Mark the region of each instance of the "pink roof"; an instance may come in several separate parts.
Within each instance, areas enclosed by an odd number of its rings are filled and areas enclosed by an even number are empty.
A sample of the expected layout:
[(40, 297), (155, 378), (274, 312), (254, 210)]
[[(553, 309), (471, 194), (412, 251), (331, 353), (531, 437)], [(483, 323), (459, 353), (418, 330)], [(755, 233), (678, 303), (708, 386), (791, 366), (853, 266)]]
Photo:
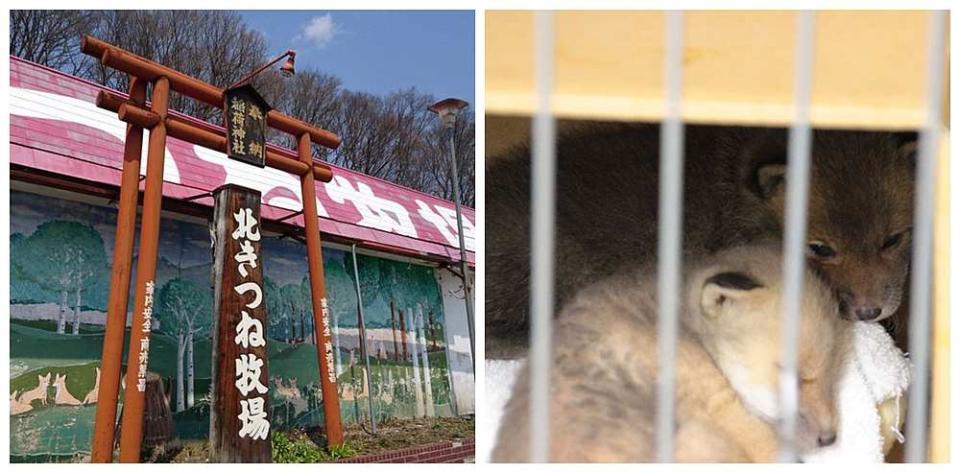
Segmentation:
[[(113, 113), (96, 107), (95, 100), (102, 86), (11, 56), (10, 63), (11, 163), (58, 174), (119, 186), (125, 124)], [(376, 246), (384, 245), (459, 262), (457, 227), (453, 203), (373, 177), (335, 166), (333, 182), (316, 184), (321, 231)], [(168, 137), (164, 177), (164, 197), (183, 199), (207, 192), (229, 182), (262, 191), (262, 217), (269, 219), (280, 219), (302, 209), (299, 177), (269, 168), (260, 168), (227, 158), (225, 154)], [(474, 210), (464, 207), (464, 226), (469, 262), (474, 262)], [(285, 221), (302, 227), (302, 217), (298, 216)], [(212, 198), (203, 198), (196, 201), (212, 207)]]

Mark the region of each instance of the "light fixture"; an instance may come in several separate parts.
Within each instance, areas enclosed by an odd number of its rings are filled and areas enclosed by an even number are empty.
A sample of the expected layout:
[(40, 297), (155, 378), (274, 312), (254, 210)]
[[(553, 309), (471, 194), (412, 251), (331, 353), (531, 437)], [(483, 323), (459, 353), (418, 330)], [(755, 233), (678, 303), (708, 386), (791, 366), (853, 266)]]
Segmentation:
[(295, 73), (295, 50), (290, 49), (245, 76), (228, 87), (228, 90), (247, 82), (260, 73), (279, 61), (284, 58), (288, 58), (280, 70), (282, 76), (287, 77), (293, 76)]

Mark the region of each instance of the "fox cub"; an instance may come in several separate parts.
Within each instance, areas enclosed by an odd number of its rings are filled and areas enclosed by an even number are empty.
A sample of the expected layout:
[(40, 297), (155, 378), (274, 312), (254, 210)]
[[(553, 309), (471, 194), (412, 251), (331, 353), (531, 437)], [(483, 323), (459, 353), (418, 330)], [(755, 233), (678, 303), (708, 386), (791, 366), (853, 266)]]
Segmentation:
[[(777, 459), (777, 439), (774, 424), (779, 415), (777, 401), (780, 343), (781, 251), (775, 244), (733, 248), (703, 259), (685, 271), (676, 362), (676, 417), (675, 460), (689, 462), (771, 462)], [(563, 308), (555, 324), (551, 378), (551, 462), (642, 462), (655, 460), (655, 426), (657, 369), (656, 338), (657, 310), (655, 272), (650, 270), (610, 277), (581, 291)], [(811, 272), (805, 277), (799, 334), (798, 370), (799, 388), (798, 446), (802, 453), (835, 442), (838, 422), (835, 391), (851, 335), (850, 324), (838, 315), (839, 305), (831, 290)], [(494, 462), (519, 462), (528, 461), (528, 372), (524, 367), (506, 407), (493, 455)]]
[[(902, 341), (906, 341), (907, 278), (912, 237), (913, 195), (916, 135), (842, 130), (816, 130), (812, 137), (806, 262), (836, 291), (842, 316), (850, 320), (881, 321)], [(659, 127), (644, 125), (586, 125), (561, 137), (557, 147), (556, 283), (558, 307), (581, 288), (613, 274), (628, 272), (657, 260)], [(689, 126), (685, 133), (684, 203), (683, 214), (684, 251), (695, 254), (708, 253), (769, 238), (781, 238), (785, 199), (787, 130), (757, 128)], [(486, 332), (487, 356), (510, 357), (526, 348), (529, 277), (529, 151), (520, 147), (503, 158), (494, 160), (487, 170)]]

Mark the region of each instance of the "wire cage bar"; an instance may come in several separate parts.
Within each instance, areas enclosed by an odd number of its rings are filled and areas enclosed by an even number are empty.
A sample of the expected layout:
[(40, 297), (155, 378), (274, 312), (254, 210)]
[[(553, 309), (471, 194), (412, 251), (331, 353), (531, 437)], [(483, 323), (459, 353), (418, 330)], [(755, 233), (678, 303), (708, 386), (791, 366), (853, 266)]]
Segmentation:
[(675, 364), (680, 308), (683, 196), (684, 131), (681, 115), (682, 90), (684, 17), (681, 11), (665, 12), (665, 61), (664, 74), (666, 91), (665, 112), (661, 128), (659, 207), (658, 248), (658, 294), (657, 353), (658, 367), (656, 435), (657, 458), (659, 462), (670, 462), (673, 458), (673, 447), (675, 407)]
[(551, 98), (553, 87), (554, 36), (553, 13), (548, 11), (538, 11), (535, 16), (535, 33), (536, 37), (535, 60), (537, 75), (538, 106), (532, 125), (531, 214), (531, 268), (530, 331), (531, 341), (529, 357), (530, 375), (530, 462), (544, 463), (548, 461), (550, 452), (549, 395), (554, 287), (555, 185), (556, 154), (555, 149), (555, 120), (552, 115)]
[(925, 461), (927, 453), (927, 426), (929, 402), (928, 394), (931, 302), (933, 239), (933, 214), (937, 152), (940, 134), (940, 107), (942, 102), (946, 15), (944, 11), (930, 12), (929, 27), (928, 65), (926, 89), (927, 99), (927, 116), (925, 125), (920, 134), (916, 172), (913, 247), (910, 294), (911, 302), (910, 311), (909, 344), (912, 366), (906, 427), (907, 441), (905, 447), (905, 460), (912, 463)]
[(794, 119), (789, 132), (785, 212), (782, 316), (780, 339), (781, 349), (779, 383), (780, 420), (779, 425), (780, 449), (779, 458), (780, 462), (794, 462), (798, 460), (795, 442), (798, 407), (798, 378), (797, 367), (798, 333), (805, 267), (805, 246), (809, 189), (809, 176), (811, 145), (811, 131), (809, 117), (813, 59), (815, 18), (811, 10), (796, 13), (796, 40), (794, 82), (795, 86)]
[[(550, 458), (550, 381), (554, 303), (554, 282), (556, 175), (555, 58), (555, 18), (552, 11), (536, 11), (533, 16), (534, 95), (535, 101), (531, 131), (530, 348), (528, 357), (530, 394), (529, 461), (546, 463)], [(674, 459), (676, 356), (682, 284), (684, 121), (683, 99), (685, 23), (683, 11), (668, 11), (664, 13), (664, 106), (661, 118), (657, 269), (658, 318), (657, 323), (656, 462), (669, 462)], [(796, 436), (799, 411), (798, 340), (805, 275), (807, 226), (813, 129), (811, 114), (814, 105), (813, 86), (817, 32), (815, 11), (795, 11), (793, 101), (788, 135), (783, 242), (783, 296), (781, 302), (780, 349), (777, 432), (780, 441), (779, 462), (800, 461)], [(933, 224), (936, 168), (940, 142), (943, 137), (943, 108), (947, 12), (931, 11), (928, 28), (925, 123), (921, 129), (917, 162), (910, 296), (909, 344), (912, 367), (907, 420), (905, 461), (926, 462), (928, 449), (929, 379), (933, 268)]]

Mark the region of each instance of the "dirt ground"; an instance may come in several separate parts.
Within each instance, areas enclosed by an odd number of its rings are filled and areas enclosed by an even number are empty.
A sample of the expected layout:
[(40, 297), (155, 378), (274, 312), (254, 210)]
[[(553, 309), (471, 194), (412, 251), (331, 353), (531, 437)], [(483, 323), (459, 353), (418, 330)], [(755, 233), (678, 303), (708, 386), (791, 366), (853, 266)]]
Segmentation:
[[(370, 433), (370, 424), (351, 424), (344, 427), (345, 442), (354, 456), (362, 456), (444, 441), (454, 441), (474, 437), (474, 417), (467, 418), (399, 419), (393, 419), (377, 425), (376, 435)], [(204, 440), (192, 440), (190, 441), (174, 441), (163, 447), (155, 449), (144, 461), (158, 463), (209, 463), (208, 443)], [(293, 432), (290, 437), (309, 438), (319, 450), (326, 441), (318, 431)]]

